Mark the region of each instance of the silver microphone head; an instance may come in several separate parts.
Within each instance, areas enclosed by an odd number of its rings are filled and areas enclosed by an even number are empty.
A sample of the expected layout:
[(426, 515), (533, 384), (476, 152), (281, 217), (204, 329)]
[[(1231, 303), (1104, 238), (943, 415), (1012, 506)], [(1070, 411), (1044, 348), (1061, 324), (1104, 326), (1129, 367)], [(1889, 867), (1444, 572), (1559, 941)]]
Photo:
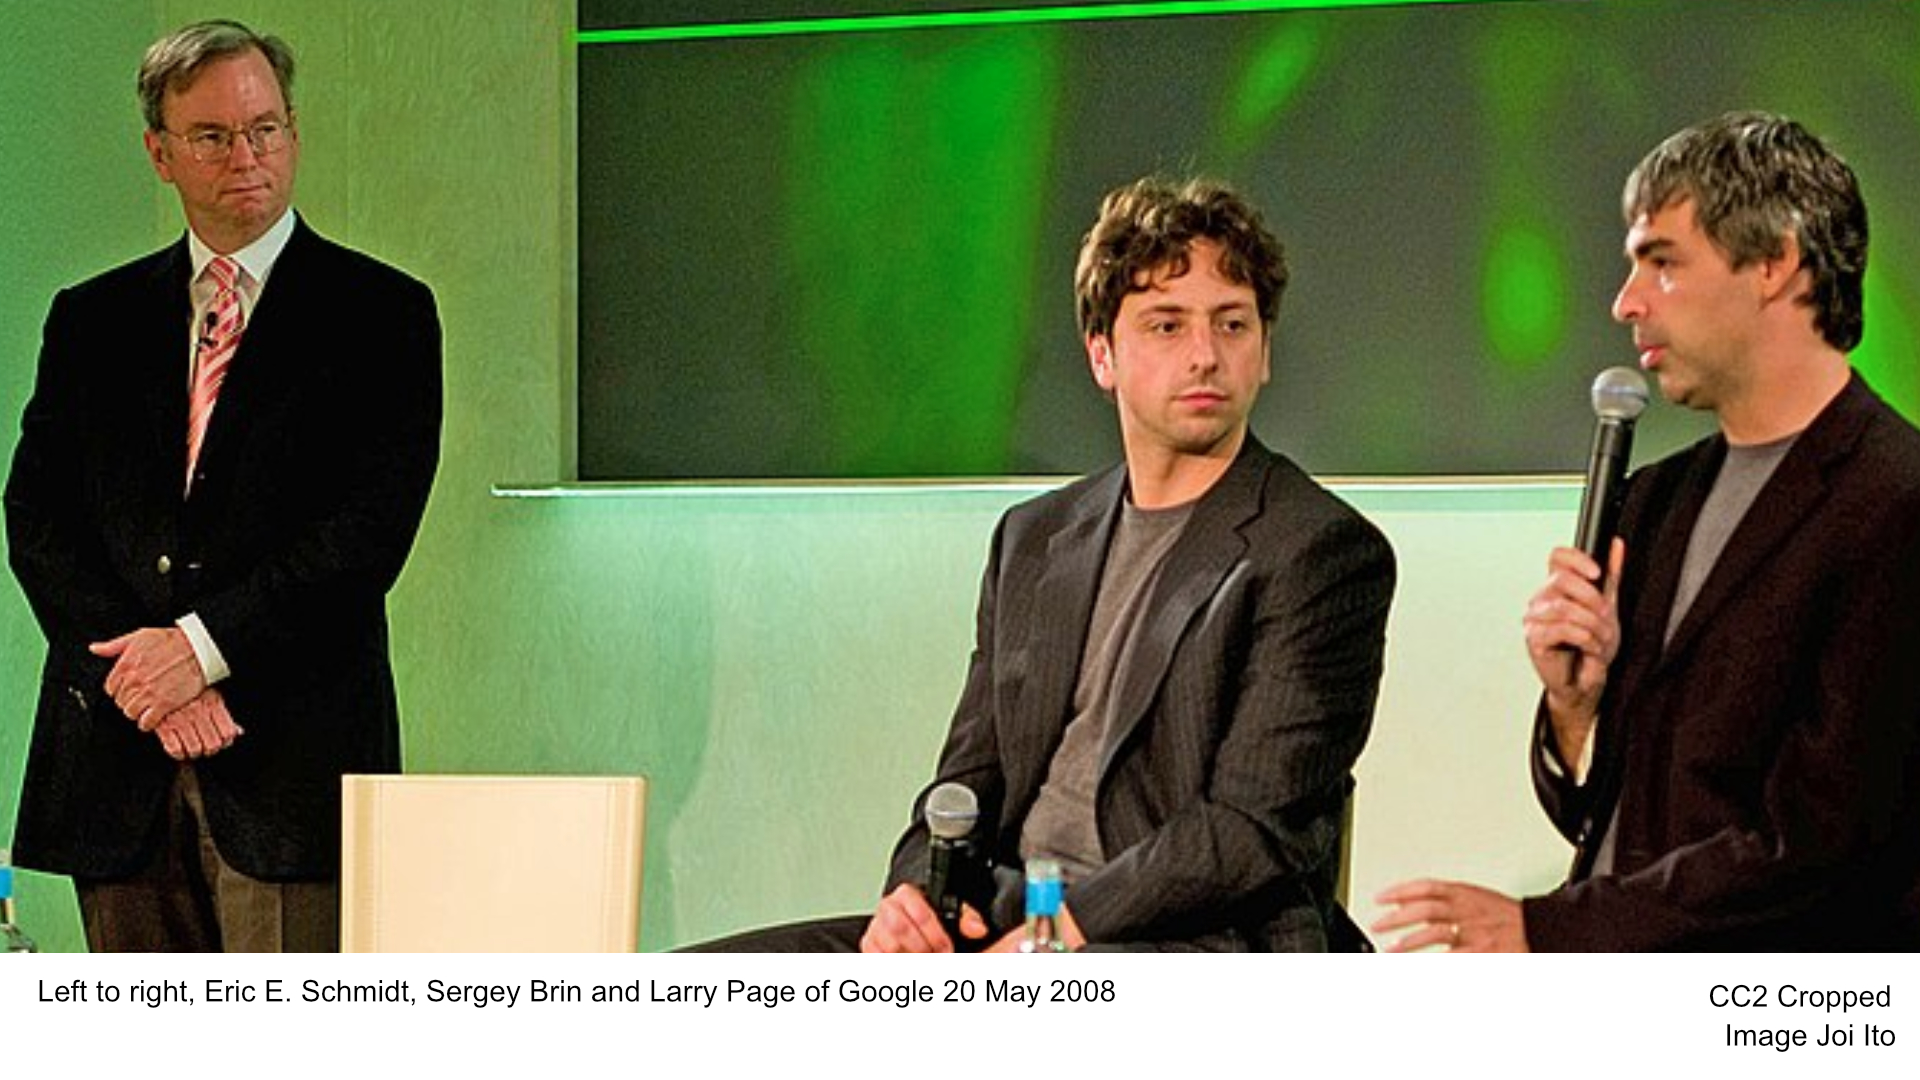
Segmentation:
[(935, 787), (929, 794), (924, 807), (924, 816), (927, 826), (934, 837), (946, 840), (960, 840), (972, 832), (978, 816), (978, 802), (975, 793), (969, 788), (956, 782), (946, 782)]
[(1596, 416), (1603, 420), (1635, 420), (1650, 402), (1649, 391), (1644, 377), (1634, 368), (1618, 366), (1603, 370), (1594, 380), (1591, 390), (1591, 403)]

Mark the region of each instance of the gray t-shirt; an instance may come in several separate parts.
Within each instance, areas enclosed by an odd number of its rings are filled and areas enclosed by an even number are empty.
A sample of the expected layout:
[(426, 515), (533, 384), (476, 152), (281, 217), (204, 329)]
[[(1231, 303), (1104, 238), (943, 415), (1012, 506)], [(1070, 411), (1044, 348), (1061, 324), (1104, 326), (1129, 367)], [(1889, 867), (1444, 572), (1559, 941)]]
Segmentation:
[(1023, 825), (1020, 848), (1023, 858), (1050, 857), (1060, 862), (1064, 878), (1071, 884), (1106, 862), (1094, 818), (1097, 771), (1110, 722), (1118, 676), (1126, 670), (1162, 564), (1191, 515), (1192, 504), (1150, 511), (1138, 508), (1125, 501), (1110, 543), (1087, 633), (1073, 700), (1074, 714), (1053, 757), (1046, 780)]
[(1797, 438), (1797, 434), (1774, 442), (1750, 446), (1731, 446), (1692, 531), (1666, 630), (1666, 640), (1670, 640), (1691, 606), (1730, 537)]

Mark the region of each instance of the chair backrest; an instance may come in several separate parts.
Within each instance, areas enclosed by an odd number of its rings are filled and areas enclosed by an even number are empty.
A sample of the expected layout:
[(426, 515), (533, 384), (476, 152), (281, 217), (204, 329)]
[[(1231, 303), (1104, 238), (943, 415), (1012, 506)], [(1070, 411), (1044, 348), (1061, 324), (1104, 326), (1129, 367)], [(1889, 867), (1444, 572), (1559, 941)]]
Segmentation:
[(631, 952), (637, 948), (642, 872), (646, 781), (639, 777), (348, 775), (343, 777), (341, 948), (347, 952)]

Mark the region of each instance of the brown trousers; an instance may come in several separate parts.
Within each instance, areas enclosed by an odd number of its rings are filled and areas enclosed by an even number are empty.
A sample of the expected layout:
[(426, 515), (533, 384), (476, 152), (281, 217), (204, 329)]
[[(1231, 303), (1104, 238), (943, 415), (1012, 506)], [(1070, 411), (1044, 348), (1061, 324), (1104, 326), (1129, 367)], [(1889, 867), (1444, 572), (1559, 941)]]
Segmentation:
[(89, 950), (96, 952), (328, 952), (338, 951), (339, 898), (338, 881), (271, 883), (252, 878), (231, 867), (221, 856), (211, 836), (197, 778), (191, 765), (182, 763), (170, 794), (162, 841), (149, 865), (131, 877), (108, 880), (74, 880)]

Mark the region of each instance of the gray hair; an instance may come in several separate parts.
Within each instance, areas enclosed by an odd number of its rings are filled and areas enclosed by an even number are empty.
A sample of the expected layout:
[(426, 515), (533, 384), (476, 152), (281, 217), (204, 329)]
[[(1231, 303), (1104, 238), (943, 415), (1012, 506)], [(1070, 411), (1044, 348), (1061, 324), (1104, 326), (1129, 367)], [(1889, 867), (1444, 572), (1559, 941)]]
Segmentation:
[(283, 100), (291, 113), (294, 60), (290, 47), (276, 36), (258, 34), (241, 24), (230, 20), (213, 20), (191, 24), (155, 42), (146, 50), (138, 75), (137, 91), (147, 129), (158, 132), (164, 129), (163, 102), (166, 92), (187, 89), (207, 63), (258, 49), (274, 71)]
[(1627, 223), (1690, 198), (1699, 228), (1727, 255), (1735, 269), (1782, 255), (1785, 236), (1793, 235), (1812, 284), (1804, 302), (1813, 309), (1815, 326), (1830, 345), (1847, 352), (1859, 343), (1864, 329), (1863, 288), (1868, 246), (1867, 210), (1855, 176), (1847, 164), (1800, 124), (1781, 116), (1735, 111), (1675, 133), (1646, 156), (1625, 183), (1622, 209)]

